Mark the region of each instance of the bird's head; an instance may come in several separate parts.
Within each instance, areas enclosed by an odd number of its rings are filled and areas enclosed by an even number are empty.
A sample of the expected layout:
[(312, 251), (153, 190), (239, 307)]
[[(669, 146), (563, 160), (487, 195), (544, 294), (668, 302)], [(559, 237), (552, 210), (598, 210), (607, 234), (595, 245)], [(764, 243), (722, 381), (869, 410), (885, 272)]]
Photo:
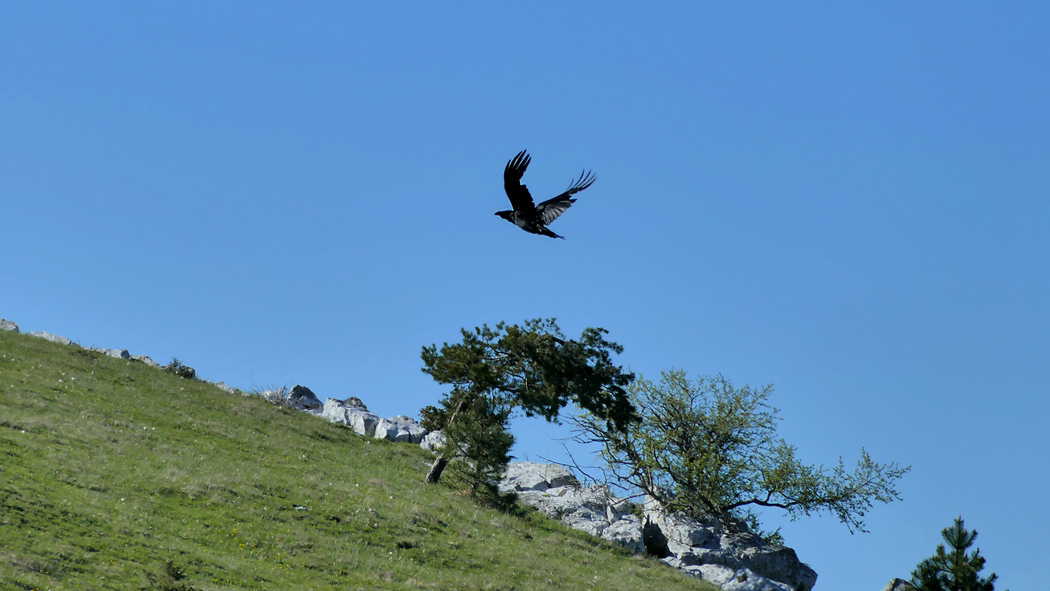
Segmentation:
[(494, 215), (498, 216), (508, 221), (513, 222), (512, 215), (513, 217), (513, 211), (507, 210), (505, 211), (497, 211)]

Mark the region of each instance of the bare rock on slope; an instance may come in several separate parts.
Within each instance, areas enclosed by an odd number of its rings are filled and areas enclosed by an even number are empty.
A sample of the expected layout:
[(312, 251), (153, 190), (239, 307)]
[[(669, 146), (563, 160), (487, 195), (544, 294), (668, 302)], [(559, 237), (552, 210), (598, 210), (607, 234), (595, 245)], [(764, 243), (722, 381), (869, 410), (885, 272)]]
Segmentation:
[(428, 430), (419, 425), (413, 418), (404, 415), (400, 415), (395, 417), (380, 419), (375, 428), (374, 437), (391, 441), (419, 444), (427, 434)]
[(44, 339), (56, 343), (66, 345), (73, 345), (74, 343), (68, 338), (41, 331), (26, 333), (31, 336)]
[(299, 385), (295, 385), (291, 390), (289, 394), (289, 406), (299, 410), (321, 410), (323, 405), (316, 396), (309, 388)]
[(358, 434), (370, 437), (374, 436), (376, 427), (380, 419), (378, 415), (355, 406), (348, 405), (341, 401), (329, 397), (324, 404), (321, 416), (330, 421), (346, 425)]

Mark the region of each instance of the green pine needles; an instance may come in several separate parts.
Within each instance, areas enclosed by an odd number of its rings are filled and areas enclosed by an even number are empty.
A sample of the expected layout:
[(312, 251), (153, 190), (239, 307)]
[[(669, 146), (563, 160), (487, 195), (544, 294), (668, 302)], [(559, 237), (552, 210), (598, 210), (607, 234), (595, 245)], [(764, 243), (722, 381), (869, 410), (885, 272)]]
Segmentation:
[(450, 461), (461, 458), (465, 462), (471, 491), (476, 493), (483, 483), (497, 479), (506, 467), (513, 438), (506, 430), (508, 419), (514, 411), (555, 421), (563, 407), (571, 403), (589, 413), (611, 430), (620, 432), (639, 419), (625, 391), (635, 377), (613, 363), (612, 355), (622, 353), (622, 347), (604, 338), (606, 331), (600, 328), (586, 328), (578, 339), (566, 339), (553, 319), (534, 319), (519, 325), (498, 324), (494, 327), (483, 325), (472, 330), (461, 329), (462, 342), (424, 347), (422, 351), (423, 371), (439, 383), (453, 386), (438, 407), (429, 406), (421, 410), (425, 426), (441, 428), (447, 437), (446, 452), (437, 458), (425, 480), (435, 484)]
[(481, 397), (460, 413), (459, 419), (448, 424), (444, 431), (447, 449), (458, 451), (453, 462), (449, 466), (457, 482), (465, 485), (473, 495), (493, 499), (498, 498), (497, 485), (511, 458), (509, 454), (515, 438), (507, 429), (512, 408)]
[(941, 532), (943, 538), (950, 548), (947, 553), (944, 544), (939, 544), (934, 555), (922, 561), (912, 573), (911, 585), (918, 591), (994, 591), (994, 585), (997, 575), (993, 573), (986, 577), (980, 577), (979, 572), (984, 568), (985, 558), (980, 555), (979, 547), (971, 553), (967, 552), (977, 538), (977, 530), (969, 531), (965, 528), (963, 519), (960, 515), (955, 520), (954, 524)]

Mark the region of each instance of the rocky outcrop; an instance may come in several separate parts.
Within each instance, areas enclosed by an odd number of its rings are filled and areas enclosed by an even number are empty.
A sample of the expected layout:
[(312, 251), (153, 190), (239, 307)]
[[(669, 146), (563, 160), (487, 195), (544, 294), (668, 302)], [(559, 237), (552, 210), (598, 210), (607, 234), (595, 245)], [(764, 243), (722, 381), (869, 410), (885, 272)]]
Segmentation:
[(389, 418), (382, 418), (367, 410), (366, 406), (358, 399), (353, 398), (342, 401), (331, 398), (327, 399), (320, 414), (324, 418), (330, 421), (346, 425), (352, 429), (356, 434), (397, 442), (420, 444), (428, 434), (427, 430), (423, 428), (411, 417), (401, 415)]
[(299, 385), (294, 385), (289, 393), (288, 405), (299, 410), (321, 410), (323, 405), (309, 388)]
[(556, 465), (521, 462), (510, 464), (499, 488), (505, 492), (516, 492), (520, 501), (571, 527), (611, 541), (633, 552), (647, 552), (663, 558), (663, 562), (688, 574), (720, 586), (727, 591), (807, 591), (813, 588), (817, 575), (811, 568), (800, 562), (792, 548), (771, 546), (737, 522), (729, 527), (713, 515), (699, 520), (663, 511), (655, 501), (649, 500), (639, 507), (614, 496), (603, 486), (582, 486), (568, 470)]
[(396, 442), (402, 442), (415, 444), (419, 444), (429, 432), (417, 423), (413, 418), (404, 415), (400, 415), (395, 417), (380, 419), (375, 428), (374, 437)]
[(884, 587), (883, 591), (914, 591), (915, 588), (907, 581), (899, 578), (894, 578)]
[(41, 331), (33, 331), (35, 332), (26, 333), (31, 336), (44, 339), (56, 343), (66, 345), (74, 345), (74, 343), (68, 338)]
[(785, 591), (810, 590), (815, 584), (818, 575), (813, 569), (801, 562), (792, 548), (769, 545), (739, 522), (726, 523), (714, 516), (707, 516), (699, 520), (679, 514), (668, 514), (654, 499), (645, 499), (644, 512), (647, 526), (654, 537), (661, 537), (666, 541), (664, 562), (698, 577), (728, 589), (750, 590), (781, 589)]
[(366, 406), (358, 397), (351, 396), (342, 401), (344, 405), (354, 408), (359, 408), (364, 410), (368, 410)]
[(130, 353), (125, 349), (115, 349), (97, 348), (93, 347), (88, 350), (100, 353), (110, 357), (121, 359), (131, 359)]
[(142, 355), (132, 355), (130, 359), (144, 363), (152, 367), (159, 368), (161, 367), (161, 365), (148, 356)]
[(645, 550), (642, 540), (642, 525), (639, 517), (629, 513), (630, 505), (627, 501), (613, 497), (605, 486), (582, 487), (573, 474), (561, 466), (528, 462), (516, 462), (508, 465), (507, 473), (499, 485), (500, 491), (517, 493), (520, 501), (535, 508), (549, 517), (560, 521), (570, 527), (613, 542), (633, 552), (640, 553)]
[(514, 462), (509, 464), (500, 487), (503, 491), (529, 491), (542, 492), (550, 488), (556, 488), (568, 486), (579, 488), (580, 484), (578, 480), (570, 471), (559, 465), (528, 462)]
[(11, 321), (0, 318), (0, 330), (18, 333), (19, 331), (17, 324)]
[(210, 383), (219, 389), (229, 394), (234, 394), (247, 395), (248, 393), (242, 391), (236, 388), (227, 385), (223, 382), (208, 382)]
[(330, 421), (346, 425), (359, 435), (370, 437), (374, 436), (376, 427), (380, 419), (379, 416), (361, 407), (347, 405), (345, 402), (330, 398), (324, 403), (321, 416)]
[(440, 431), (433, 431), (426, 434), (421, 441), (420, 444), (421, 449), (437, 453), (444, 448), (446, 441), (445, 435)]
[(168, 364), (162, 367), (163, 370), (182, 378), (192, 380), (197, 379), (196, 373), (194, 368), (183, 364), (176, 359), (174, 359)]

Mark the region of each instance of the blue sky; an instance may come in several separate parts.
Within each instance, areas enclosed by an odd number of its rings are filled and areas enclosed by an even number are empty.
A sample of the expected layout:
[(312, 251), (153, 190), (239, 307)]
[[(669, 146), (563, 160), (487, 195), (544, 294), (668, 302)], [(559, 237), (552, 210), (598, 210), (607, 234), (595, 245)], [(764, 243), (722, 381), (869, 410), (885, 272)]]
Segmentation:
[[(166, 362), (175, 355), (205, 377), (245, 388), (300, 383), (324, 397), (358, 396), (380, 415), (411, 414), (443, 393), (420, 369), (420, 347), (458, 339), (459, 327), (553, 316), (570, 336), (599, 325), (626, 348), (619, 361), (650, 378), (673, 366), (697, 374), (722, 373), (738, 384), (774, 384), (782, 434), (807, 462), (853, 464), (863, 446), (875, 460), (913, 466), (899, 485), (904, 501), (878, 506), (868, 515), (869, 534), (852, 535), (830, 515), (782, 524), (789, 544), (819, 573), (818, 589), (878, 589), (934, 552), (941, 530), (961, 513), (1004, 589), (1035, 589), (1042, 583), (1046, 546), (1050, 394), (1050, 199), (1050, 46), (1046, 3), (669, 3), (641, 8), (638, 4), (380, 3), (9, 3), (0, 15), (0, 316), (92, 346), (119, 347)], [(527, 234), (491, 214), (508, 206), (500, 178), (505, 161), (526, 147), (534, 157), (524, 180), (538, 200), (557, 194), (585, 167), (599, 178), (552, 227), (565, 241)], [(526, 419), (515, 423), (519, 458), (559, 457), (561, 431)]]

